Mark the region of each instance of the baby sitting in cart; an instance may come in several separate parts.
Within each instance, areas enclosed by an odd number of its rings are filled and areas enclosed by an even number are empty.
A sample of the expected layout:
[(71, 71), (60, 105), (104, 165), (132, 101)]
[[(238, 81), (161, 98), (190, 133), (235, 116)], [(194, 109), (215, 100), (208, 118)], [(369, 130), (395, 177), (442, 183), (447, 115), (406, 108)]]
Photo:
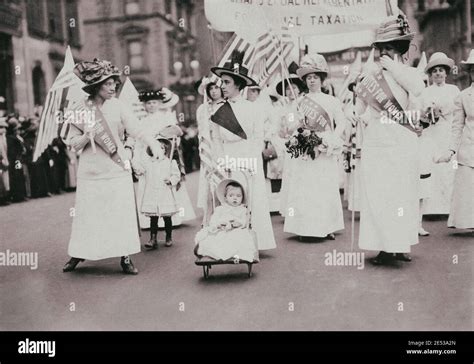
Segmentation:
[(252, 262), (258, 261), (258, 250), (256, 245), (255, 236), (249, 228), (249, 216), (245, 201), (244, 189), (241, 184), (234, 180), (223, 180), (217, 187), (216, 193), (221, 205), (216, 208), (209, 222), (209, 225), (200, 230), (196, 235), (195, 240), (196, 246), (194, 251), (196, 256), (201, 257), (206, 256), (218, 260), (228, 260)]

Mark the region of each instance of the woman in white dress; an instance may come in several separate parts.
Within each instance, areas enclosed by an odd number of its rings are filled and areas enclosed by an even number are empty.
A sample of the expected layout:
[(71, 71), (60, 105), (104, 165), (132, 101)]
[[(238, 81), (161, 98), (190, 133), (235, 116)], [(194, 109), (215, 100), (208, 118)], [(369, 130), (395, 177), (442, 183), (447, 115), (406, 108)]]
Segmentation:
[[(313, 123), (323, 116), (327, 123), (318, 132), (322, 140), (321, 150), (314, 159), (310, 159), (307, 155), (299, 156), (294, 162), (289, 180), (287, 206), (288, 212), (285, 219), (284, 231), (302, 236), (323, 237), (333, 240), (336, 238), (333, 232), (344, 229), (342, 205), (339, 190), (339, 174), (337, 157), (342, 151), (343, 141), (342, 136), (346, 127), (346, 119), (343, 112), (341, 102), (336, 98), (326, 94), (321, 91), (322, 84), (328, 74), (328, 65), (322, 55), (317, 54), (303, 57), (301, 66), (297, 71), (298, 76), (303, 80), (309, 89), (309, 93), (301, 101), (299, 105), (300, 111), (304, 102), (314, 105), (323, 110), (310, 119), (305, 115), (304, 128), (308, 131), (313, 128)], [(310, 114), (317, 112), (312, 109)]]
[[(278, 135), (285, 143), (288, 142), (291, 137), (298, 127), (302, 126), (299, 119), (298, 107), (298, 103), (300, 99), (300, 95), (305, 91), (305, 85), (296, 74), (290, 74), (288, 78), (279, 82), (276, 86), (276, 90), (278, 94), (285, 98), (285, 103), (280, 109), (279, 118)], [(291, 158), (290, 154), (286, 152), (286, 146), (283, 147), (283, 166), (280, 199), (280, 214), (286, 218), (288, 211), (287, 201), (288, 199), (288, 187), (292, 170), (295, 160)]]
[[(381, 251), (371, 262), (376, 265), (389, 264), (394, 260), (411, 261), (409, 254), (411, 246), (418, 243), (419, 213), (419, 201), (418, 130), (407, 123), (405, 118), (398, 122), (381, 115), (381, 106), (387, 104), (370, 97), (368, 90), (372, 90), (371, 84), (385, 85), (384, 92), (391, 101), (396, 100), (404, 111), (416, 110), (415, 101), (408, 96), (419, 97), (424, 87), (422, 77), (416, 69), (404, 65), (400, 60), (407, 51), (414, 34), (410, 32), (406, 17), (401, 14), (387, 18), (377, 30), (374, 46), (380, 51), (380, 60), (374, 70), (366, 71), (363, 75), (364, 79), (356, 87), (357, 100), (356, 104), (358, 116), (365, 114), (363, 118), (367, 123), (364, 133), (361, 155), (361, 198), (359, 244), (360, 249)], [(368, 85), (366, 89), (362, 89), (362, 85)]]
[(461, 62), (461, 66), (468, 71), (471, 85), (463, 91), (455, 100), (454, 115), (451, 136), (450, 150), (445, 151), (442, 156), (438, 159), (438, 162), (449, 162), (454, 154), (457, 158), (456, 169), (450, 213), (448, 221), (448, 227), (463, 229), (474, 229), (474, 122), (474, 50), (471, 50), (468, 60)]
[[(68, 253), (72, 257), (63, 268), (64, 273), (74, 270), (79, 262), (86, 260), (97, 260), (121, 256), (121, 266), (125, 274), (137, 274), (138, 270), (133, 265), (129, 256), (140, 252), (140, 246), (132, 179), (130, 167), (131, 151), (124, 148), (123, 143), (125, 133), (149, 146), (156, 157), (162, 153), (156, 141), (148, 135), (141, 134), (138, 121), (129, 110), (114, 97), (120, 71), (109, 62), (96, 59), (92, 62), (80, 62), (73, 70), (86, 85), (83, 89), (91, 96), (81, 105), (89, 116), (85, 123), (79, 124), (79, 120), (73, 120), (67, 142), (76, 151), (83, 150), (79, 161), (75, 210)], [(102, 139), (110, 143), (99, 144)]]
[(245, 134), (246, 140), (240, 131), (240, 136), (213, 122), (211, 129), (211, 135), (219, 161), (234, 161), (236, 166), (237, 161), (244, 161), (248, 165), (254, 166), (255, 173), (252, 177), (251, 194), (252, 214), (251, 219), (252, 229), (256, 232), (259, 250), (275, 249), (276, 245), (269, 210), (269, 205), (266, 191), (262, 157), (262, 149), (264, 133), (264, 116), (255, 113), (251, 102), (241, 97), (241, 91), (247, 86), (256, 85), (255, 81), (246, 75), (248, 71), (242, 64), (243, 53), (234, 52), (232, 59), (225, 63), (223, 67), (214, 67), (210, 70), (222, 79), (222, 89), (226, 102), (222, 106), (229, 106), (238, 123)]
[[(423, 136), (432, 139), (436, 147), (434, 159), (437, 159), (443, 152), (449, 148), (450, 140), (450, 133), (453, 121), (454, 101), (460, 92), (457, 86), (446, 83), (446, 78), (454, 65), (454, 61), (441, 52), (436, 52), (431, 57), (424, 71), (431, 77), (432, 84), (423, 90), (421, 97), (422, 114), (428, 114), (431, 124), (428, 128), (423, 131)], [(422, 211), (423, 215), (438, 214), (449, 214), (455, 170), (452, 164), (433, 164), (431, 174), (431, 190), (429, 194), (429, 198), (423, 200)], [(420, 228), (420, 235), (426, 235), (429, 233)]]

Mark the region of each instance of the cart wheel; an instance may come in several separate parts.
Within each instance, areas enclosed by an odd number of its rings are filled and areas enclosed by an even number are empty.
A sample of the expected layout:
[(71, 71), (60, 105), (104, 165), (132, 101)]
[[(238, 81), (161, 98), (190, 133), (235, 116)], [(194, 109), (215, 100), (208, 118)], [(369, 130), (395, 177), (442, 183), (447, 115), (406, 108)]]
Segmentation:
[(252, 275), (252, 263), (248, 263), (248, 277), (250, 278)]
[(209, 276), (209, 266), (207, 265), (203, 265), (203, 275), (206, 280)]

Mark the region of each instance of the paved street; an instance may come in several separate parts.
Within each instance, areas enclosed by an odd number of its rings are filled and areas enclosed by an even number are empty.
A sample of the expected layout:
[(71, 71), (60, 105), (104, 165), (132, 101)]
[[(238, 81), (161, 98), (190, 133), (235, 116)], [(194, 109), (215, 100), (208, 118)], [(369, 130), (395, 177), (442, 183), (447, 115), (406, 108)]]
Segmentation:
[[(174, 230), (175, 245), (169, 249), (161, 245), (157, 251), (143, 252), (132, 258), (140, 273), (137, 277), (122, 274), (118, 259), (81, 263), (73, 273), (62, 273), (62, 267), (68, 259), (67, 247), (71, 226), (69, 210), (74, 204), (74, 192), (0, 208), (0, 251), (38, 252), (38, 270), (32, 270), (28, 267), (0, 267), (0, 330), (442, 330), (472, 330), (473, 233), (446, 228), (446, 217), (433, 218), (424, 224), (431, 235), (420, 239), (420, 243), (413, 250), (411, 263), (400, 263), (392, 267), (373, 267), (367, 261), (374, 253), (366, 254), (364, 270), (353, 266), (326, 266), (324, 253), (350, 251), (350, 213), (345, 209), (346, 229), (338, 234), (335, 241), (300, 241), (283, 232), (282, 216), (271, 216), (278, 247), (261, 255), (261, 262), (255, 266), (253, 278), (246, 277), (246, 266), (216, 266), (211, 271), (211, 279), (203, 280), (201, 268), (194, 265), (193, 238), (200, 225), (200, 218)], [(198, 172), (188, 176), (187, 186), (195, 203)], [(148, 240), (148, 231), (143, 231), (141, 242)]]

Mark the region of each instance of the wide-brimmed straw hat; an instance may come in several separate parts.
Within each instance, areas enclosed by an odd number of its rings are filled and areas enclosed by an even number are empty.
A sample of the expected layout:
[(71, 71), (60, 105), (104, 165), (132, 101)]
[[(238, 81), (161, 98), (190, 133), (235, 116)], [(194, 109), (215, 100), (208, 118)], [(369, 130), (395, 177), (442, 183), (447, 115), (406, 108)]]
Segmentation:
[(216, 195), (221, 204), (227, 204), (226, 200), (225, 199), (225, 191), (227, 187), (230, 183), (235, 183), (239, 185), (242, 189), (243, 195), (242, 204), (246, 204), (247, 202), (246, 184), (243, 180), (241, 181), (234, 178), (232, 179), (223, 179), (218, 185), (216, 189)]
[(329, 72), (329, 68), (327, 63), (325, 59), (321, 54), (316, 53), (311, 55), (305, 55), (301, 60), (301, 64), (297, 71), (297, 75), (301, 80), (305, 76), (311, 73), (323, 74), (327, 76)]
[(466, 68), (467, 68), (474, 65), (474, 49), (471, 49), (468, 59), (465, 61), (461, 61), (461, 67)]
[(411, 32), (410, 29), (407, 17), (401, 10), (399, 16), (390, 16), (383, 21), (379, 26), (376, 32), (376, 36), (373, 45), (375, 45), (378, 43), (383, 43), (395, 41), (405, 41), (410, 42), (414, 37), (415, 33)]
[(252, 78), (247, 75), (249, 71), (243, 64), (244, 53), (234, 50), (229, 60), (227, 60), (223, 67), (212, 67), (210, 71), (219, 77), (226, 74), (237, 77), (245, 81), (246, 86), (253, 86), (257, 84)]
[(83, 88), (84, 91), (90, 94), (93, 88), (97, 85), (111, 77), (116, 77), (119, 82), (120, 80), (121, 71), (115, 66), (111, 62), (104, 60), (100, 60), (96, 58), (91, 62), (87, 61), (81, 62), (75, 65), (73, 72), (86, 84)]
[(447, 67), (450, 71), (454, 65), (454, 60), (448, 57), (445, 53), (441, 52), (436, 52), (431, 55), (431, 56), (425, 68), (425, 73), (429, 73), (431, 69), (437, 66), (443, 66)]

